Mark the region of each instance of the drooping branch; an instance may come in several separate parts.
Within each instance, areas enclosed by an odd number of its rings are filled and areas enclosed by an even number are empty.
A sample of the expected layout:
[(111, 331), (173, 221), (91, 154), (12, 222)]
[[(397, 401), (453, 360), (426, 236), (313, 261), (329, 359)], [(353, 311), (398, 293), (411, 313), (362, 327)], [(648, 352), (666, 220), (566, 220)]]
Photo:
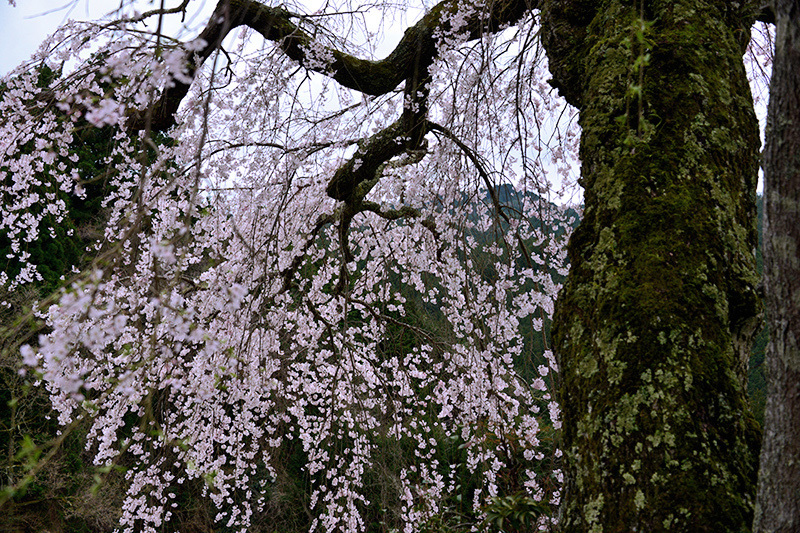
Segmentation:
[[(518, 20), (527, 12), (536, 7), (537, 2), (522, 0), (497, 0), (482, 9), (466, 6), (464, 0), (444, 0), (431, 9), (420, 21), (406, 30), (404, 36), (395, 48), (386, 58), (377, 61), (362, 59), (333, 48), (325, 47), (325, 55), (333, 58), (329, 65), (320, 65), (311, 49), (316, 49), (315, 39), (294, 22), (302, 17), (283, 8), (267, 6), (255, 0), (220, 0), (205, 29), (197, 37), (206, 43), (189, 66), (190, 77), (219, 47), (231, 30), (244, 25), (251, 28), (268, 40), (276, 43), (287, 56), (310, 69), (328, 76), (344, 86), (370, 95), (383, 95), (393, 90), (404, 80), (419, 80), (426, 77), (427, 66), (422, 58), (433, 58), (436, 54), (437, 34), (445, 35), (454, 30), (450, 17), (470, 8), (472, 12), (466, 17), (459, 17), (458, 32), (470, 41), (484, 34), (495, 32)], [(151, 124), (153, 130), (162, 131), (174, 125), (174, 116), (190, 85), (176, 80), (175, 85), (164, 91), (155, 107)], [(143, 128), (143, 120), (134, 121), (134, 128)]]
[[(385, 210), (376, 204), (365, 201), (366, 196), (380, 178), (385, 167), (394, 158), (404, 153), (418, 152), (424, 145), (424, 137), (431, 129), (427, 121), (429, 69), (437, 55), (437, 43), (442, 36), (457, 34), (469, 41), (488, 33), (495, 32), (518, 20), (527, 12), (537, 6), (539, 2), (522, 0), (498, 0), (480, 8), (462, 0), (444, 0), (431, 9), (421, 20), (407, 30), (395, 49), (384, 59), (377, 61), (361, 59), (336, 49), (321, 45), (298, 24), (303, 17), (280, 7), (271, 7), (254, 0), (219, 0), (208, 24), (198, 37), (204, 44), (187, 67), (190, 79), (202, 64), (217, 50), (230, 31), (244, 25), (257, 32), (265, 39), (276, 43), (285, 54), (309, 70), (324, 74), (344, 86), (371, 95), (387, 94), (405, 81), (403, 114), (397, 121), (363, 141), (354, 156), (337, 170), (325, 190), (330, 197), (344, 202), (335, 215), (339, 225), (339, 233), (343, 254), (341, 283), (347, 278), (346, 265), (350, 257), (348, 235), (353, 217), (362, 211), (371, 211), (388, 218), (415, 215), (409, 212)], [(190, 84), (175, 80), (175, 85), (165, 90), (152, 110), (148, 120), (134, 121), (134, 129), (148, 125), (154, 131), (164, 130), (173, 125), (178, 107), (188, 92)], [(327, 63), (319, 61), (319, 55), (330, 59)], [(425, 225), (435, 228), (428, 220)]]
[[(441, 134), (450, 140), (459, 147), (475, 166), (489, 193), (493, 206), (496, 217), (501, 217), (508, 227), (512, 227), (512, 221), (505, 212), (506, 206), (501, 204), (497, 190), (493, 185), (488, 173), (485, 169), (478, 156), (462, 141), (448, 129), (438, 124), (429, 121), (427, 124), (430, 130)], [(518, 228), (515, 231), (515, 238), (519, 246), (528, 267), (531, 268), (533, 264), (530, 254)], [(504, 235), (501, 237), (507, 248), (508, 246)]]

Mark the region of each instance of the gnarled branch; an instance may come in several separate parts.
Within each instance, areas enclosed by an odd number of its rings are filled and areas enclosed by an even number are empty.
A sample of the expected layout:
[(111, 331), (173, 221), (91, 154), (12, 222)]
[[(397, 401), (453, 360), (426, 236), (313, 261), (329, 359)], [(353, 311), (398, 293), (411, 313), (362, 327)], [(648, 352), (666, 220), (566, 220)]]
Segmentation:
[[(458, 13), (463, 7), (463, 0), (444, 0), (431, 9), (420, 21), (406, 30), (404, 36), (395, 48), (386, 58), (377, 61), (362, 59), (332, 48), (325, 47), (333, 60), (329, 65), (310, 65), (308, 54), (315, 40), (294, 21), (302, 17), (280, 7), (271, 7), (254, 0), (220, 0), (207, 25), (197, 38), (206, 41), (206, 46), (196, 54), (196, 60), (188, 67), (190, 76), (217, 50), (230, 31), (241, 26), (250, 27), (268, 40), (276, 43), (287, 56), (310, 69), (331, 77), (343, 86), (371, 95), (383, 95), (393, 90), (404, 80), (427, 78), (425, 59), (436, 56), (437, 33), (446, 34), (452, 30), (449, 16)], [(515, 22), (539, 3), (533, 0), (495, 0), (482, 10), (476, 10), (460, 23), (458, 31), (470, 40), (478, 38), (483, 34), (498, 31), (507, 25)], [(154, 131), (163, 131), (174, 124), (174, 115), (190, 86), (176, 80), (175, 86), (165, 90), (154, 109), (151, 126)], [(134, 121), (134, 128), (143, 129), (144, 120)]]

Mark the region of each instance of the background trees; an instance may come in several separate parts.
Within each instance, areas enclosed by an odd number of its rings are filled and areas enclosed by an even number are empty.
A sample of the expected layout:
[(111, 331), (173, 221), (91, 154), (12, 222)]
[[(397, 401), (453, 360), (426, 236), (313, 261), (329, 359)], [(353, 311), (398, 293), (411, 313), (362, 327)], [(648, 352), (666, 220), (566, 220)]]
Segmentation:
[[(22, 269), (5, 283), (13, 290), (35, 278), (38, 267), (24, 252), (49, 227), (42, 218), (23, 215), (39, 198), (37, 178), (46, 167), (57, 188), (75, 196), (102, 174), (105, 229), (84, 274), (70, 281), (54, 306), (33, 309), (48, 333), (22, 351), (26, 364), (47, 382), (62, 424), (84, 419), (97, 465), (126, 467), (127, 494), (120, 523), (131, 531), (181, 522), (190, 484), (217, 507), (212, 523), (243, 529), (256, 527), (265, 508), (304, 529), (347, 530), (474, 526), (501, 494), (521, 499), (540, 527), (548, 527), (547, 507), (561, 501), (559, 451), (549, 439), (561, 422), (548, 382), (559, 368), (543, 334), (565, 269), (562, 245), (572, 223), (546, 197), (554, 171), (567, 179), (579, 133), (547, 85), (535, 8), (539, 6), (555, 85), (581, 112), (586, 221), (571, 245), (572, 274), (558, 315), (569, 479), (562, 524), (566, 528), (739, 530), (750, 521), (756, 434), (743, 397), (744, 359), (758, 308), (753, 288), (754, 200), (757, 132), (740, 58), (756, 5), (719, 2), (627, 3), (502, 1), (484, 5), (449, 0), (429, 7), (383, 61), (368, 60), (377, 45), (361, 6), (326, 6), (312, 13), (245, 0), (222, 0), (204, 26), (182, 43), (164, 30), (170, 17), (189, 14), (191, 1), (140, 14), (122, 10), (110, 23), (67, 26), (44, 48), (51, 61), (67, 61), (66, 73), (42, 88), (20, 70), (4, 95), (4, 233)], [(101, 173), (72, 173), (69, 148), (86, 120), (114, 139)], [(57, 223), (69, 210), (57, 202), (50, 213)], [(284, 499), (302, 502), (281, 516)]]

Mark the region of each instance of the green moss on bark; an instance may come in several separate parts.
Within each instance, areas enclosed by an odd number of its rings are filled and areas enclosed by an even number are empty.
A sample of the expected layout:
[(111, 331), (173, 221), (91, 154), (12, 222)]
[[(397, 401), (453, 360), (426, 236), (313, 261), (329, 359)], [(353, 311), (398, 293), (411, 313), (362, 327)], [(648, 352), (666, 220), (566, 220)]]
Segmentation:
[[(585, 212), (568, 248), (572, 269), (557, 306), (553, 335), (562, 370), (561, 400), (564, 417), (564, 446), (567, 457), (567, 484), (562, 513), (563, 531), (743, 531), (749, 527), (753, 507), (758, 431), (746, 401), (744, 389), (746, 352), (761, 309), (755, 291), (755, 192), (759, 143), (757, 125), (741, 58), (740, 34), (750, 21), (730, 11), (728, 2), (692, 0), (665, 2), (588, 1), (544, 1), (543, 23), (553, 25), (545, 40), (557, 88), (581, 79), (579, 86), (562, 91), (580, 109), (582, 178), (585, 189)], [(572, 42), (572, 49), (565, 52), (560, 42)]]

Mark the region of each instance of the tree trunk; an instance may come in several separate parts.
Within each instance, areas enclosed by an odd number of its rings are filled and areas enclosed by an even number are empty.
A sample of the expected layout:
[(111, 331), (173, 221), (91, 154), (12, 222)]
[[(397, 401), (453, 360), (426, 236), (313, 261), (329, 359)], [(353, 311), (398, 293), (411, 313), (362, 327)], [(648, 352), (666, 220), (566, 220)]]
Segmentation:
[(767, 143), (764, 156), (765, 182), (764, 256), (765, 296), (770, 337), (766, 354), (768, 388), (765, 415), (764, 439), (761, 454), (757, 504), (754, 532), (800, 532), (800, 0), (780, 0), (775, 3), (777, 34), (768, 114)]
[(545, 0), (542, 24), (554, 85), (580, 111), (582, 178), (585, 195), (585, 214), (569, 245), (571, 270), (555, 309), (554, 342), (561, 369), (560, 400), (563, 412), (566, 485), (561, 508), (561, 528), (567, 532), (693, 531), (714, 533), (747, 530), (753, 518), (759, 431), (747, 403), (744, 384), (750, 344), (760, 313), (755, 274), (756, 219), (755, 194), (759, 156), (758, 126), (741, 57), (755, 14), (734, 10), (728, 0), (623, 1)]

